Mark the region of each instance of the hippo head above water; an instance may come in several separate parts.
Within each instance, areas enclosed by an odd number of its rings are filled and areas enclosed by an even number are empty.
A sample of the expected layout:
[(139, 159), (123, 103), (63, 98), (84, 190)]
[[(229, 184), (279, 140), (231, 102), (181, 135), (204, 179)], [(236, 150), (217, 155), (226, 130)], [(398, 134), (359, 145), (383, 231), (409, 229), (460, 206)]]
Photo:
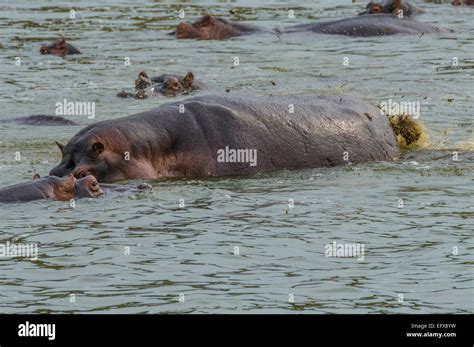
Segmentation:
[(366, 10), (358, 14), (360, 15), (373, 14), (382, 14), (380, 13), (399, 15), (401, 10), (404, 17), (408, 17), (413, 15), (420, 14), (424, 13), (425, 11), (408, 3), (406, 3), (400, 0), (387, 0), (382, 3), (369, 2), (366, 6)]
[(175, 96), (183, 94), (187, 94), (192, 91), (197, 90), (202, 88), (202, 85), (196, 81), (192, 72), (188, 72), (186, 75), (182, 76), (171, 74), (165, 74), (150, 78), (146, 72), (144, 71), (139, 73), (138, 77), (135, 81), (135, 88), (136, 92), (135, 94), (122, 91), (116, 95), (120, 97), (132, 97), (138, 99), (143, 99), (151, 96), (155, 96), (159, 94), (169, 96)]
[(48, 45), (43, 45), (40, 49), (40, 53), (44, 55), (47, 54), (51, 54), (61, 56), (63, 56), (71, 54), (80, 54), (81, 52), (73, 46), (71, 44), (67, 43), (65, 39), (60, 39)]
[[(62, 154), (61, 163), (51, 170), (50, 175), (61, 177), (70, 174), (79, 179), (92, 175), (100, 182), (113, 182), (127, 179), (132, 171), (140, 178), (141, 173), (146, 174), (146, 168), (141, 167), (141, 163), (135, 160), (136, 150), (127, 134), (141, 136), (145, 130), (141, 128), (140, 132), (132, 126), (125, 126), (126, 129), (110, 127), (103, 129), (100, 122), (91, 125), (78, 132), (69, 142), (66, 146), (56, 142)], [(130, 155), (130, 160), (125, 159), (128, 152)]]
[(249, 26), (235, 23), (209, 15), (205, 15), (199, 20), (193, 23), (182, 22), (177, 27), (176, 31), (172, 33), (179, 39), (192, 39), (215, 40), (220, 40), (251, 33), (257, 31), (256, 28)]
[(52, 176), (48, 176), (41, 178), (37, 173), (31, 181), (13, 185), (8, 187), (0, 188), (0, 203), (9, 203), (26, 202), (38, 200), (49, 199), (60, 201), (69, 201), (73, 199), (85, 198), (87, 197), (96, 198), (104, 194), (97, 181), (94, 176), (87, 176), (78, 180), (72, 175), (67, 175), (63, 177)]
[(185, 76), (180, 76), (168, 74), (162, 75), (151, 79), (152, 82), (157, 84), (160, 92), (165, 95), (174, 95), (183, 94), (187, 93), (192, 90), (199, 89), (198, 85), (194, 79), (194, 75), (192, 72), (188, 72)]
[(88, 197), (95, 198), (103, 195), (104, 193), (100, 187), (95, 177), (91, 175), (86, 176), (80, 179), (77, 179), (71, 174), (61, 178), (52, 176), (45, 177), (41, 179), (37, 173), (33, 178), (33, 180), (39, 180), (38, 182), (42, 180), (46, 181), (53, 187), (53, 193), (52, 198), (61, 201), (67, 201), (78, 198), (86, 198)]
[(464, 4), (464, 5), (469, 6), (474, 6), (474, 0), (453, 0), (452, 3), (453, 6), (460, 6)]

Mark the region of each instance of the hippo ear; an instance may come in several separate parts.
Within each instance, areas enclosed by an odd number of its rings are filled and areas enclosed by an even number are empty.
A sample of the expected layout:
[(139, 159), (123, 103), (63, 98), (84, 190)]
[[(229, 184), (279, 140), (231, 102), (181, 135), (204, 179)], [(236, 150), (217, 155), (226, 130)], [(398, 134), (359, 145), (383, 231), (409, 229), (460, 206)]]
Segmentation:
[(33, 180), (37, 180), (41, 178), (41, 176), (37, 173), (33, 176)]
[(192, 84), (194, 80), (194, 76), (192, 72), (188, 72), (185, 76), (183, 80), (185, 81), (183, 82), (189, 85)]
[(141, 71), (138, 76), (140, 78), (142, 78), (149, 79), (149, 78), (148, 74), (144, 71)]
[(100, 142), (97, 142), (93, 144), (91, 150), (97, 155), (101, 154), (105, 149), (105, 148), (104, 144)]
[(213, 20), (213, 17), (210, 15), (208, 14), (204, 16), (203, 17), (201, 21), (201, 24), (204, 26), (210, 26)]
[(57, 50), (55, 54), (57, 54), (61, 56), (64, 56), (68, 54), (68, 50), (67, 46), (66, 41), (65, 39), (60, 39), (56, 44), (54, 48)]
[(57, 141), (55, 141), (56, 144), (60, 150), (63, 155), (64, 155), (64, 148), (65, 146)]

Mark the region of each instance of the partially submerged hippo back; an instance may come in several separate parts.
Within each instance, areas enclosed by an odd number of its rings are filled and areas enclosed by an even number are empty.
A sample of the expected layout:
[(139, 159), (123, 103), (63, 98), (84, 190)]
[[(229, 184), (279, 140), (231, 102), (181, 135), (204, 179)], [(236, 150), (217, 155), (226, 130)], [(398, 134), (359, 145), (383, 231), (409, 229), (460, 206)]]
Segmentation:
[(414, 20), (405, 18), (401, 19), (393, 15), (387, 14), (379, 14), (377, 15), (367, 15), (359, 16), (333, 21), (305, 24), (295, 26), (287, 28), (284, 32), (289, 33), (293, 33), (311, 31), (316, 33), (325, 34), (356, 36), (379, 36), (401, 34), (415, 34), (419, 35), (423, 34), (452, 32), (450, 30), (433, 26), (429, 24), (424, 23)]
[(360, 15), (373, 14), (379, 14), (383, 13), (397, 15), (401, 15), (404, 17), (411, 17), (409, 16), (425, 13), (425, 11), (409, 3), (404, 2), (400, 0), (387, 0), (381, 3), (373, 2), (369, 2), (366, 6), (366, 10), (358, 14)]
[(199, 20), (193, 23), (182, 22), (177, 27), (176, 31), (172, 33), (179, 39), (193, 39), (216, 40), (221, 40), (237, 36), (254, 33), (259, 30), (255, 27), (251, 26), (228, 21), (226, 20), (209, 15), (205, 15)]
[[(49, 174), (62, 176), (71, 173), (77, 177), (92, 174), (102, 182), (110, 182), (128, 179), (157, 179), (165, 177), (196, 177), (230, 175), (275, 170), (331, 166), (380, 160), (391, 160), (399, 156), (399, 148), (393, 131), (387, 119), (379, 109), (358, 99), (346, 96), (261, 96), (207, 95), (165, 104), (153, 110), (126, 117), (95, 123), (78, 132), (62, 150), (63, 159)], [(236, 152), (247, 156), (248, 162), (235, 161)]]
[(75, 122), (62, 117), (49, 115), (30, 115), (32, 116), (19, 117), (2, 120), (0, 120), (0, 123), (13, 123), (22, 125), (45, 126), (68, 126), (79, 125)]
[(81, 53), (78, 49), (71, 45), (72, 44), (67, 43), (65, 39), (60, 39), (48, 45), (45, 45), (41, 46), (40, 51), (41, 54), (50, 54), (62, 56), (73, 54), (81, 54)]
[(0, 189), (0, 203), (26, 202), (31, 201), (45, 199), (50, 199), (62, 201), (67, 201), (74, 199), (88, 197), (97, 197), (104, 194), (99, 186), (94, 176), (88, 176), (78, 180), (72, 174), (64, 177), (49, 176), (42, 178), (37, 178), (32, 181), (14, 185)]

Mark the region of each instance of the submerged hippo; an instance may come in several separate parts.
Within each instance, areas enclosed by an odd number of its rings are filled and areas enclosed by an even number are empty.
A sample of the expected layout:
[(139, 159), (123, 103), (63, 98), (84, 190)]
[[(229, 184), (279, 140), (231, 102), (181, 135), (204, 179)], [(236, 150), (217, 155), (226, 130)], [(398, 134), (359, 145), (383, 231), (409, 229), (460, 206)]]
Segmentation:
[(309, 31), (322, 34), (328, 34), (366, 37), (371, 36), (379, 36), (401, 34), (415, 34), (419, 35), (423, 34), (452, 32), (450, 30), (434, 26), (411, 19), (402, 18), (389, 14), (379, 14), (377, 15), (364, 15), (333, 21), (297, 25), (292, 27), (287, 28), (282, 32), (289, 33), (305, 32)]
[(13, 123), (23, 125), (46, 126), (67, 126), (80, 125), (73, 121), (66, 119), (62, 117), (49, 115), (30, 115), (32, 116), (19, 117), (2, 120), (0, 120), (0, 124), (3, 123)]
[(111, 182), (129, 179), (158, 179), (168, 177), (199, 177), (241, 174), (275, 170), (331, 166), (372, 161), (391, 160), (399, 156), (399, 147), (388, 120), (379, 109), (356, 98), (345, 96), (277, 96), (269, 97), (235, 96), (227, 94), (201, 96), (166, 104), (149, 111), (121, 118), (99, 122), (86, 127), (77, 133), (66, 146), (59, 145), (62, 153), (62, 160), (49, 174), (59, 176), (71, 174), (78, 178), (93, 174), (101, 182)]
[(251, 34), (260, 30), (253, 26), (232, 22), (209, 15), (205, 15), (199, 20), (193, 23), (182, 22), (178, 25), (176, 31), (169, 34), (175, 35), (177, 39), (193, 39), (216, 40), (220, 40), (227, 39), (232, 37)]
[(0, 203), (4, 203), (25, 202), (44, 199), (50, 199), (62, 201), (68, 201), (72, 199), (91, 197), (98, 197), (104, 194), (97, 181), (94, 176), (87, 176), (81, 179), (76, 179), (72, 174), (62, 178), (53, 176), (49, 176), (42, 178), (35, 174), (34, 180), (29, 182), (14, 185), (0, 189)]
[(371, 2), (367, 4), (365, 11), (359, 13), (359, 15), (372, 14), (377, 14), (386, 13), (396, 15), (403, 15), (403, 17), (411, 17), (409, 16), (425, 13), (425, 11), (409, 3), (404, 2), (400, 0), (387, 0), (382, 3), (377, 3)]
[(40, 51), (41, 54), (51, 54), (55, 55), (62, 56), (73, 54), (81, 54), (81, 53), (78, 49), (71, 45), (72, 44), (67, 43), (65, 39), (60, 39), (48, 45), (45, 45), (41, 46)]
[(137, 80), (135, 80), (135, 87), (136, 93), (130, 93), (123, 91), (117, 94), (118, 97), (131, 97), (141, 99), (151, 96), (155, 96), (159, 94), (169, 96), (174, 96), (182, 94), (187, 94), (192, 91), (197, 90), (202, 88), (202, 84), (196, 81), (195, 81), (193, 72), (188, 72), (185, 76), (181, 76), (170, 74), (166, 74), (151, 78), (143, 71), (139, 73)]

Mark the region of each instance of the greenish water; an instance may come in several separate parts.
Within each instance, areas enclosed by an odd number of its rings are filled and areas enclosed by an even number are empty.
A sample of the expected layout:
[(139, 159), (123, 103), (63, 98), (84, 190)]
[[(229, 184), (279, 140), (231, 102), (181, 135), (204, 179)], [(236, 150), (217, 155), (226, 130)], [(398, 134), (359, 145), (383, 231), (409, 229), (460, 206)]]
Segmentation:
[[(448, 4), (413, 2), (429, 12), (418, 19), (456, 30), (443, 36), (364, 38), (322, 36), (306, 33), (288, 36), (272, 33), (270, 29), (319, 20), (348, 17), (363, 9), (365, 2), (331, 1), (252, 2), (167, 4), (158, 2), (51, 2), (26, 1), (19, 4), (0, 3), (0, 119), (33, 114), (54, 114), (58, 100), (96, 102), (96, 122), (150, 109), (170, 100), (164, 97), (126, 101), (115, 96), (121, 89), (133, 89), (133, 82), (141, 69), (151, 74), (192, 72), (213, 91), (236, 90), (259, 94), (352, 94), (377, 104), (392, 99), (398, 101), (421, 101), (421, 120), (430, 132), (432, 144), (427, 148), (406, 152), (399, 161), (325, 169), (316, 169), (207, 180), (169, 180), (153, 183), (154, 193), (113, 194), (98, 200), (80, 200), (74, 209), (65, 203), (46, 201), (0, 207), (0, 242), (38, 243), (39, 259), (0, 259), (0, 312), (12, 313), (69, 312), (147, 313), (183, 312), (204, 313), (462, 313), (473, 312), (474, 151), (472, 92), (474, 73), (474, 9), (456, 8)], [(35, 172), (46, 174), (61, 159), (53, 140), (65, 142), (81, 127), (34, 127), (2, 124), (0, 128), (0, 187), (30, 179)], [(264, 27), (270, 32), (223, 41), (176, 40), (166, 34), (179, 22), (178, 11), (183, 7), (188, 21), (208, 12)], [(65, 58), (39, 55), (39, 46), (62, 35), (66, 36), (84, 54)], [(364, 244), (364, 259), (325, 257), (325, 246), (334, 242)], [(85, 115), (68, 117), (84, 126), (91, 122)], [(76, 19), (69, 19), (69, 8), (76, 9)], [(287, 9), (295, 9), (296, 18), (288, 18)], [(240, 65), (234, 68), (234, 57), (239, 57)], [(349, 66), (343, 66), (344, 57), (349, 57)], [(21, 57), (21, 65), (15, 65), (15, 57)], [(15, 160), (15, 152), (21, 152), (21, 160)], [(453, 57), (458, 57), (459, 65), (453, 66)], [(131, 66), (123, 64), (128, 56)]]

